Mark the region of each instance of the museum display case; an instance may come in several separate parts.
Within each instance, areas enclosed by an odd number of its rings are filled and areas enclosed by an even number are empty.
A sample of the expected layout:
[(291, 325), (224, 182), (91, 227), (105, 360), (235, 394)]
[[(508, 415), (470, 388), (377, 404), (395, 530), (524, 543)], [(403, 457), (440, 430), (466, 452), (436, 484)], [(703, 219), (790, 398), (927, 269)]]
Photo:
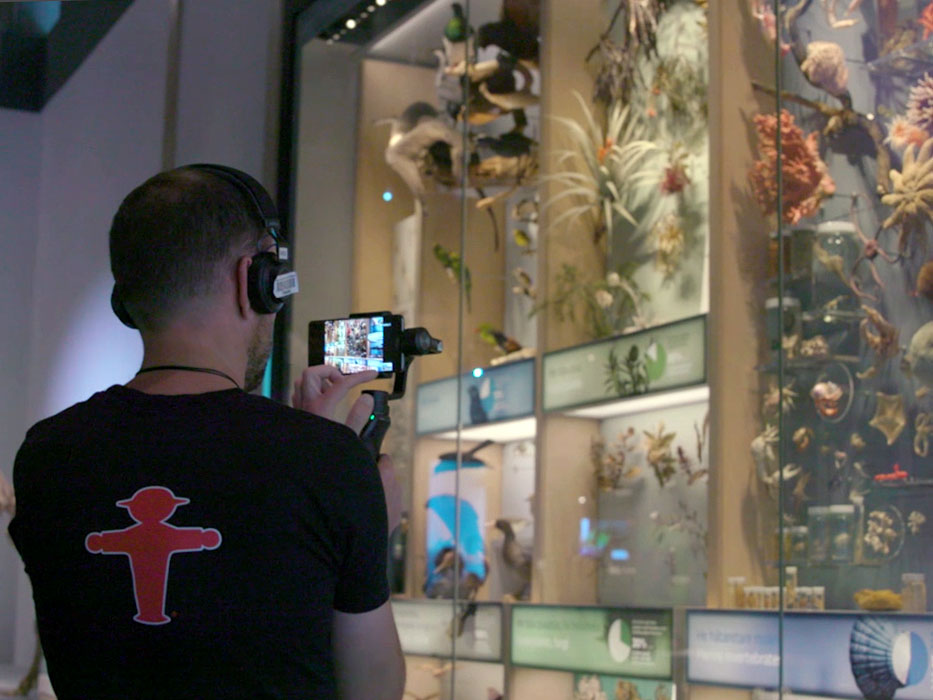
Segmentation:
[(383, 448), (394, 455), (406, 496), (406, 517), (388, 552), (395, 613), (408, 664), (407, 698), (730, 698), (810, 696), (885, 698), (933, 698), (926, 583), (933, 561), (926, 543), (933, 474), (933, 268), (926, 166), (933, 153), (933, 17), (925, 2), (706, 0), (376, 0), (311, 4), (293, 16), (294, 78), (290, 85), (288, 194), (296, 260), (305, 291), (293, 308), (287, 346), (292, 377), (308, 362), (308, 321), (364, 312), (392, 312), (444, 341), (444, 351), (411, 361), (406, 394), (390, 402), (392, 425)]

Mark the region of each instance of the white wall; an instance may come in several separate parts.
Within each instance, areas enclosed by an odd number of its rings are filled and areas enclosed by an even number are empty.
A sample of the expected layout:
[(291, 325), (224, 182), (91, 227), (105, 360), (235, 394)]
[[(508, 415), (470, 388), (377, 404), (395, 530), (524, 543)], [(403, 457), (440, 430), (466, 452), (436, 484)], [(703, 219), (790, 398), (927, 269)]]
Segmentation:
[[(109, 309), (111, 279), (106, 242), (110, 221), (124, 195), (161, 168), (166, 125), (166, 77), (171, 61), (169, 42), (173, 0), (136, 0), (40, 115), (0, 112), (0, 227), (5, 253), (0, 269), (0, 309), (2, 313), (0, 388), (8, 396), (27, 397), (27, 402), (0, 407), (0, 454), (5, 472), (26, 426), (114, 383), (124, 383), (139, 366), (142, 348), (136, 333), (121, 326)], [(268, 95), (277, 95), (277, 56), (280, 0), (188, 0), (182, 4), (181, 59), (177, 107), (176, 158), (179, 163), (207, 160), (230, 164), (250, 171), (270, 184), (274, 150), (270, 137), (275, 116)], [(0, 555), (0, 663), (28, 664), (34, 646), (31, 593), (17, 561), (5, 549)], [(13, 608), (9, 579), (19, 579), (15, 626), (11, 623)], [(7, 140), (18, 148), (8, 156)]]

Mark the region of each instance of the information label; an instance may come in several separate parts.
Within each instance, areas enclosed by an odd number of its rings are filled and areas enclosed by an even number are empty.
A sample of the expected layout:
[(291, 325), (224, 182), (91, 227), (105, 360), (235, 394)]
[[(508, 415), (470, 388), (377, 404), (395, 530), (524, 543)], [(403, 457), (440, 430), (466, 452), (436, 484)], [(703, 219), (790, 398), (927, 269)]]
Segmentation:
[[(459, 623), (453, 621), (455, 609), (451, 601), (433, 600), (392, 600), (392, 608), (402, 647), (405, 654), (448, 658), (452, 656), (453, 632)], [(502, 607), (494, 603), (477, 603), (475, 612), (464, 619), (462, 632), (456, 641), (457, 657), (477, 661), (502, 661)]]
[(674, 698), (674, 684), (670, 681), (649, 680), (592, 674), (576, 674), (574, 678), (574, 697), (587, 698), (637, 698), (647, 700), (661, 698)]
[(706, 381), (706, 316), (699, 316), (681, 321), (548, 354), (543, 357), (543, 406), (545, 411), (562, 410), (614, 399), (701, 384)]
[(776, 689), (779, 682), (779, 669), (783, 661), (783, 686), (791, 692), (842, 697), (869, 697), (880, 700), (908, 700), (928, 700), (933, 697), (930, 651), (933, 647), (933, 618), (928, 616), (789, 612), (784, 615), (782, 646), (777, 613), (738, 611), (693, 610), (687, 612), (688, 681), (723, 686)]
[[(535, 393), (535, 359), (529, 359), (488, 368), (479, 368), (461, 376), (461, 413), (464, 426), (474, 426), (529, 416), (534, 413)], [(452, 430), (457, 427), (457, 376), (419, 385), (417, 394), (416, 432), (421, 435)]]
[(659, 610), (555, 607), (534, 605), (514, 607), (512, 611), (512, 665), (573, 671), (577, 672), (669, 680), (672, 676), (671, 653), (671, 611)]

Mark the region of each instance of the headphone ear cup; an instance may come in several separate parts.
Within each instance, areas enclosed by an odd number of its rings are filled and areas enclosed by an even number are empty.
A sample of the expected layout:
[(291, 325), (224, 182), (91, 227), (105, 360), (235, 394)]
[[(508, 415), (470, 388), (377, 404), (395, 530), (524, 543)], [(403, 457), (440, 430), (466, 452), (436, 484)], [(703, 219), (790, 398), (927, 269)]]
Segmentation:
[(282, 307), (284, 302), (276, 298), (274, 293), (275, 281), (277, 277), (287, 271), (287, 266), (276, 258), (275, 254), (267, 251), (253, 256), (248, 272), (248, 294), (251, 306), (257, 313), (268, 314), (277, 313)]
[(113, 288), (110, 301), (112, 310), (119, 320), (126, 326), (133, 329), (137, 329), (137, 326), (128, 312), (121, 299), (118, 292), (118, 286), (115, 284)]

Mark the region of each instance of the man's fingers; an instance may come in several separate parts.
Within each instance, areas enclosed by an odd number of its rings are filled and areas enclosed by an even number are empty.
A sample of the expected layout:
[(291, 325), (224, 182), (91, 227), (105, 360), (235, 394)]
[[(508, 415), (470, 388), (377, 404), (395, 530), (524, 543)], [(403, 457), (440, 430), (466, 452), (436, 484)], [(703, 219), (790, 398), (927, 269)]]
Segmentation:
[(368, 421), (373, 409), (373, 397), (367, 394), (362, 394), (354, 403), (349, 412), (346, 419), (346, 425), (352, 429), (355, 433), (359, 434)]
[(345, 375), (339, 373), (341, 378), (334, 380), (334, 385), (343, 388), (345, 392), (357, 385), (371, 381), (378, 377), (378, 372), (374, 370), (367, 370), (362, 372)]

